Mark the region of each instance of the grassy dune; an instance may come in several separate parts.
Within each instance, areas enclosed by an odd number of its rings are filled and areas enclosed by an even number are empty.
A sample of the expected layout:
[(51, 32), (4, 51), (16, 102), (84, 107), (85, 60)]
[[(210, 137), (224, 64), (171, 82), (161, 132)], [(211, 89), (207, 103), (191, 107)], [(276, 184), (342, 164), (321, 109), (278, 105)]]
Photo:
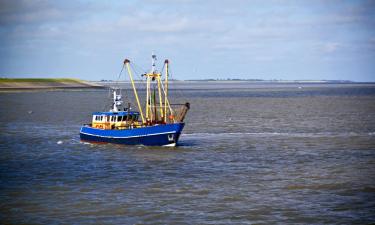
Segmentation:
[(82, 81), (78, 79), (66, 78), (0, 78), (0, 83), (7, 82), (80, 82)]
[(0, 78), (0, 90), (14, 90), (37, 89), (56, 89), (77, 88), (101, 88), (102, 86), (85, 81), (77, 79), (67, 78)]

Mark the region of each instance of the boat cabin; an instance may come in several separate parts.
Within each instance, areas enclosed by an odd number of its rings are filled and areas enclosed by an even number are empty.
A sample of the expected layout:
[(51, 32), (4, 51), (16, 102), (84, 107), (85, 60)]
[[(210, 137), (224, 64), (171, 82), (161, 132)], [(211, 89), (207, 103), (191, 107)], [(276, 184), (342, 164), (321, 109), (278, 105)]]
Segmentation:
[(119, 111), (117, 112), (96, 112), (92, 114), (92, 127), (102, 129), (130, 129), (135, 128), (141, 126), (141, 124), (138, 120), (139, 116), (139, 112), (127, 111)]

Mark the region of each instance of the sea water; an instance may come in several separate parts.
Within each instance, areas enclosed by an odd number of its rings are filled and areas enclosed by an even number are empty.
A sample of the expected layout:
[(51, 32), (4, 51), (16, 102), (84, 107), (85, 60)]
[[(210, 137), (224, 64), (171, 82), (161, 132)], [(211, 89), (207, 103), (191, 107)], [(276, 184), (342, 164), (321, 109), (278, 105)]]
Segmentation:
[[(255, 223), (354, 224), (375, 223), (375, 84), (256, 84), (248, 82), (179, 82), (170, 92), (171, 101), (178, 103), (190, 102), (191, 108), (186, 118), (186, 125), (177, 148), (91, 144), (80, 142), (79, 131), (81, 124), (90, 122), (90, 114), (95, 111), (107, 110), (111, 104), (105, 104), (110, 95), (107, 90), (43, 91), (11, 93), (0, 93), (0, 224), (251, 224)], [(124, 98), (134, 102), (130, 88), (123, 90)]]

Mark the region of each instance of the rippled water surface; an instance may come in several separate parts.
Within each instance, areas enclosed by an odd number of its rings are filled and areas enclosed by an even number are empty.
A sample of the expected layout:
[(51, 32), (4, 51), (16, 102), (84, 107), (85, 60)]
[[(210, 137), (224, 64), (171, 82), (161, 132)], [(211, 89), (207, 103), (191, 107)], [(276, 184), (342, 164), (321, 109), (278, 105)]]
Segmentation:
[(86, 144), (80, 142), (78, 133), (81, 124), (89, 121), (91, 112), (103, 109), (108, 92), (102, 90), (33, 92), (23, 93), (0, 93), (0, 218), (1, 224), (249, 224), (257, 223), (350, 224), (366, 224), (375, 223), (375, 86), (370, 84), (365, 85), (325, 84), (321, 85), (305, 84), (267, 84), (257, 85), (246, 83), (179, 83), (173, 92), (173, 102), (190, 102), (191, 106), (180, 143), (177, 148)]

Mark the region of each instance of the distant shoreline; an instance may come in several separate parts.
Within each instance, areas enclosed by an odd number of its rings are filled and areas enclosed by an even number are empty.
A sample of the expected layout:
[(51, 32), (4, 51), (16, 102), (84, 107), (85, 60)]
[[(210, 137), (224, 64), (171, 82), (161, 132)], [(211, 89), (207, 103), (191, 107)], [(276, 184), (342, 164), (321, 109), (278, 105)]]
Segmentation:
[[(219, 80), (207, 79), (204, 79), (200, 80), (170, 80), (169, 83), (196, 83), (200, 82), (215, 83), (250, 83), (269, 84), (267, 83), (274, 84), (375, 84), (375, 82), (358, 82), (354, 81), (332, 80), (234, 80), (236, 79), (230, 80)], [(130, 81), (126, 80), (120, 81), (106, 80), (102, 80), (100, 81), (91, 81), (92, 83), (99, 84), (105, 84), (126, 83), (130, 83)], [(139, 80), (135, 80), (135, 83), (139, 83), (144, 81)]]
[(348, 80), (278, 80), (274, 79), (272, 80), (252, 79), (193, 79), (185, 81), (200, 81), (219, 82), (253, 82), (258, 83), (256, 82), (265, 83), (355, 83), (355, 82)]
[(48, 90), (71, 89), (78, 89), (99, 88), (105, 88), (104, 86), (99, 84), (81, 80), (77, 79), (65, 78), (0, 78), (0, 91), (18, 91), (41, 90)]
[[(96, 81), (87, 81), (69, 78), (0, 78), (0, 92), (18, 92), (41, 91), (66, 90), (96, 89), (105, 89), (117, 84), (127, 84), (131, 82), (127, 80), (121, 81), (106, 80)], [(292, 84), (299, 85), (332, 85), (336, 84), (343, 85), (374, 85), (375, 82), (358, 82), (342, 80), (271, 80), (249, 79), (204, 79), (200, 80), (170, 80), (169, 83), (174, 84), (199, 84), (197, 83), (206, 84), (235, 84), (248, 83), (256, 85), (270, 84), (281, 85), (288, 85)], [(145, 82), (140, 80), (135, 80), (135, 83), (139, 84)]]

